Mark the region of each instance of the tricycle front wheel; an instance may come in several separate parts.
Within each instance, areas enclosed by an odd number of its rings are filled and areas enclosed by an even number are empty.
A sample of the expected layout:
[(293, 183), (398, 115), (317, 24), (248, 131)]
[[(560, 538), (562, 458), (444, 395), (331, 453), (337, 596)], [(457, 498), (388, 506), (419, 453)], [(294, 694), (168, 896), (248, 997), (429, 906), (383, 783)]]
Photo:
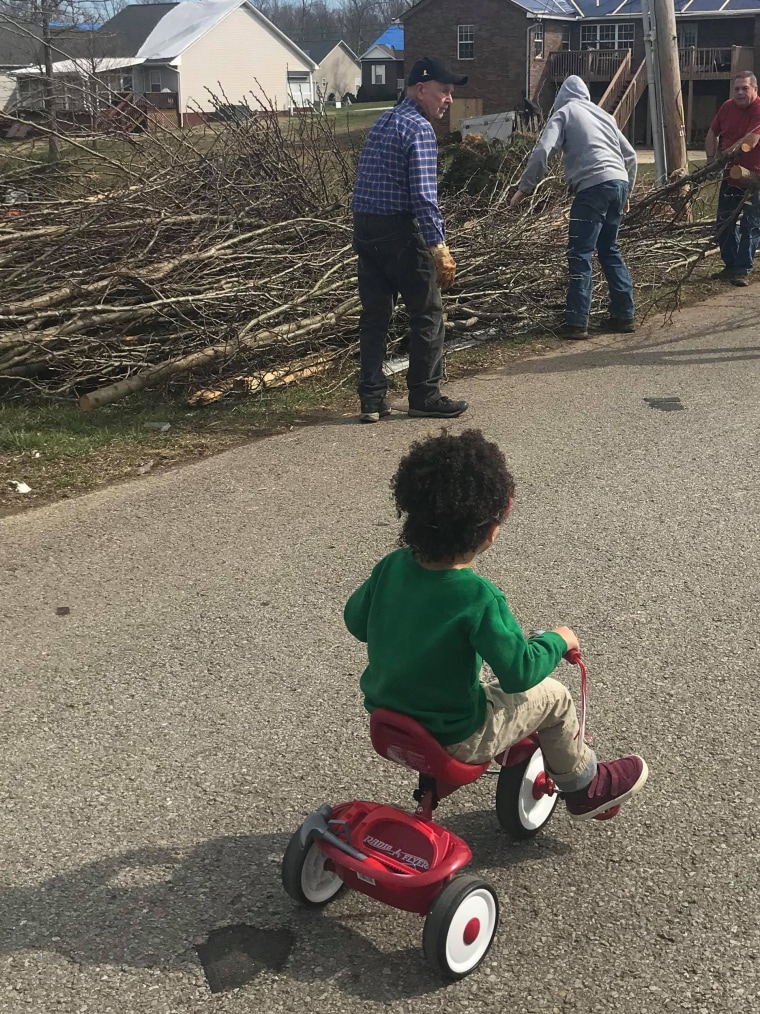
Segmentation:
[(546, 791), (549, 786), (545, 771), (542, 751), (537, 747), (535, 751), (527, 760), (515, 765), (502, 767), (498, 777), (496, 796), (496, 813), (500, 824), (513, 838), (524, 839), (532, 837), (542, 829), (551, 817), (559, 799), (558, 791)]

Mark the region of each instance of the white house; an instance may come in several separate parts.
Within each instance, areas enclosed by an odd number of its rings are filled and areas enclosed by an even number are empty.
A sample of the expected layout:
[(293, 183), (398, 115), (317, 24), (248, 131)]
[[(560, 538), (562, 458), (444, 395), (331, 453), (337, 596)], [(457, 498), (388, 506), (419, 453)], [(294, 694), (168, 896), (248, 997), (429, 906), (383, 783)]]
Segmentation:
[[(82, 96), (100, 92), (100, 102), (119, 93), (147, 97), (156, 108), (177, 111), (184, 125), (196, 122), (215, 108), (212, 93), (226, 103), (255, 105), (255, 95), (282, 111), (314, 101), (316, 63), (247, 0), (184, 0), (180, 3), (128, 5), (94, 33), (92, 56), (54, 62), (54, 73), (61, 76), (61, 85), (56, 84), (59, 106), (73, 111), (90, 108)], [(40, 67), (29, 67), (16, 72), (21, 108), (41, 108)]]
[(318, 65), (314, 77), (320, 99), (341, 101), (346, 94), (356, 95), (362, 82), (361, 75), (361, 64), (359, 58), (343, 40), (334, 39), (303, 42), (299, 42), (299, 46)]

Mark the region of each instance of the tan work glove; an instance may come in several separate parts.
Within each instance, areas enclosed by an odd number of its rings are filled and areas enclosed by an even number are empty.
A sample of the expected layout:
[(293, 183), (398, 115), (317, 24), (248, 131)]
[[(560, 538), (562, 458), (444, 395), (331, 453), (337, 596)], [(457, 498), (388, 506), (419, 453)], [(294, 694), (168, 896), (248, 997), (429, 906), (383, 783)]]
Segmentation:
[(440, 243), (430, 247), (430, 251), (435, 261), (436, 267), (438, 285), (442, 291), (447, 290), (454, 282), (456, 271), (456, 264), (446, 243)]

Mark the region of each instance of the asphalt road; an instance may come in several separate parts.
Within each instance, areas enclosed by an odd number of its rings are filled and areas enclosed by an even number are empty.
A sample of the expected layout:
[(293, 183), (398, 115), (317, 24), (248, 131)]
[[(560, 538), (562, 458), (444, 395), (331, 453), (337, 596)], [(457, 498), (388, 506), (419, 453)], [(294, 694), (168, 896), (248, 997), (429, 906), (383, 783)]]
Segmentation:
[[(374, 427), (338, 420), (260, 442), (191, 466), (1, 521), (0, 963), (0, 1010), (5, 1014), (276, 1012), (588, 1012), (716, 1014), (757, 1010), (760, 956), (758, 808), (755, 781), (760, 723), (757, 685), (760, 605), (759, 341), (756, 288), (735, 290), (631, 337), (596, 339), (450, 386), (473, 407), (453, 428), (480, 427), (503, 445), (519, 483), (515, 510), (481, 570), (502, 586), (525, 628), (567, 622), (578, 631), (591, 678), (590, 724), (602, 757), (638, 749), (652, 770), (644, 793), (611, 822), (576, 826), (561, 812), (534, 842), (512, 846), (495, 824), (492, 781), (485, 778), (441, 804), (440, 819), (474, 848), (473, 869), (497, 888), (503, 912), (497, 941), (479, 972), (445, 987), (427, 970), (421, 950), (421, 920), (348, 893), (322, 914), (298, 911), (280, 887), (280, 860), (291, 831), (320, 803), (358, 797), (407, 804), (413, 784), (407, 773), (372, 754), (357, 686), (363, 651), (342, 628), (341, 604), (396, 538), (387, 480), (409, 442), (435, 425), (398, 414)], [(251, 926), (247, 984), (213, 994), (196, 951), (215, 929)], [(228, 954), (221, 985), (236, 971)]]

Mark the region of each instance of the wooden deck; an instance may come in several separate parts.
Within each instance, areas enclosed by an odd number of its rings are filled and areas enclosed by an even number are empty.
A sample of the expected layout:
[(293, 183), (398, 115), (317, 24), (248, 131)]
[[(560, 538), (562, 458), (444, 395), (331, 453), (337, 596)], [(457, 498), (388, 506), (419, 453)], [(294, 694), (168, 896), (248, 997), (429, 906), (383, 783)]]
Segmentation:
[[(691, 48), (679, 50), (679, 62), (682, 81), (707, 80), (728, 80), (742, 70), (753, 70), (754, 47), (731, 46), (708, 48)], [(617, 50), (604, 50), (563, 51), (550, 54), (550, 74), (554, 82), (560, 82), (570, 75), (577, 75), (587, 82), (611, 82), (630, 54), (629, 49)], [(632, 67), (632, 73), (638, 68)]]

